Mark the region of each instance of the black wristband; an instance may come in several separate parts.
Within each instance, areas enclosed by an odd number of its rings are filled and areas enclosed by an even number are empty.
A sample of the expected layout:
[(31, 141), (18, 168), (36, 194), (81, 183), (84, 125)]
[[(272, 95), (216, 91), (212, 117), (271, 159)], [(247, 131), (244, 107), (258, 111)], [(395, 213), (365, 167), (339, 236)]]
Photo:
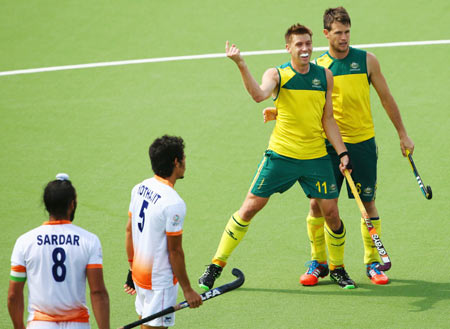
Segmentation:
[(349, 156), (349, 155), (348, 151), (345, 151), (343, 152), (338, 155), (339, 159), (340, 159), (346, 155)]
[(135, 287), (134, 283), (132, 279), (132, 272), (133, 271), (129, 270), (127, 275), (127, 279), (125, 283), (127, 286), (133, 289), (135, 289)]

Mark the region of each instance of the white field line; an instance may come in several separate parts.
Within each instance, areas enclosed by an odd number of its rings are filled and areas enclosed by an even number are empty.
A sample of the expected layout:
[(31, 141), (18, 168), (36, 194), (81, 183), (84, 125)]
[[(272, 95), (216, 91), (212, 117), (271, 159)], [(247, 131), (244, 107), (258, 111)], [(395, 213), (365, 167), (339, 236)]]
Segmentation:
[[(30, 74), (35, 73), (68, 70), (102, 67), (149, 63), (189, 60), (216, 58), (226, 57), (225, 53), (214, 53), (212, 54), (193, 55), (183, 56), (153, 58), (130, 60), (82, 64), (48, 67), (16, 70), (0, 72), (0, 76), (7, 76), (23, 74)], [(387, 43), (365, 44), (355, 45), (351, 45), (356, 48), (368, 48), (391, 47), (416, 46), (446, 44), (450, 44), (450, 40), (432, 40), (430, 41), (395, 42)], [(254, 51), (240, 52), (244, 56), (279, 54), (286, 53), (286, 49), (281, 49), (277, 50), (272, 50)], [(312, 51), (326, 51), (329, 47), (317, 47)]]

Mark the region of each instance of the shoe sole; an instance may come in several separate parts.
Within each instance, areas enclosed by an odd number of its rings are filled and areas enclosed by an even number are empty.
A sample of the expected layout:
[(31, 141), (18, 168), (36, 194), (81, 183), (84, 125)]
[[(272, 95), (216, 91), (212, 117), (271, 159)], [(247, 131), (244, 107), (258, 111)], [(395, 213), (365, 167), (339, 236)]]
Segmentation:
[(199, 283), (198, 286), (205, 291), (207, 291), (211, 289), (212, 288), (210, 288), (207, 286)]
[(384, 281), (378, 282), (370, 278), (371, 282), (376, 285), (385, 285), (389, 283), (389, 279), (388, 281)]
[(356, 285), (349, 285), (343, 286), (339, 284), (337, 280), (330, 276), (331, 281), (332, 281), (338, 284), (340, 288), (341, 287), (343, 289), (355, 289), (356, 287)]

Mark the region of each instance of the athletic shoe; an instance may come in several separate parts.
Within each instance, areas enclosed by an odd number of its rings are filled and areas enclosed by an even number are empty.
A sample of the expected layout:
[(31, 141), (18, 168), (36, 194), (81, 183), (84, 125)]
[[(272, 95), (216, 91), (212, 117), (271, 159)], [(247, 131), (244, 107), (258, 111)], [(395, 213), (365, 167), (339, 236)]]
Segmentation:
[(349, 276), (345, 270), (344, 267), (338, 267), (335, 269), (330, 271), (330, 278), (331, 280), (336, 282), (338, 285), (344, 289), (352, 289), (356, 288), (356, 284), (355, 283)]
[(367, 275), (371, 280), (374, 284), (381, 285), (387, 284), (389, 281), (388, 277), (386, 276), (384, 272), (378, 269), (379, 263), (377, 262), (373, 262), (375, 263), (367, 264), (366, 267), (366, 271)]
[(328, 263), (319, 263), (318, 261), (314, 260), (313, 261), (307, 262), (306, 265), (307, 266), (309, 265), (307, 272), (300, 277), (300, 283), (303, 285), (308, 286), (312, 286), (317, 284), (318, 282), (318, 278), (321, 277), (321, 278), (326, 277), (329, 273)]
[(199, 278), (198, 283), (199, 283), (199, 287), (205, 290), (206, 291), (212, 288), (216, 279), (220, 276), (222, 271), (222, 267), (218, 265), (214, 264), (209, 264), (211, 265), (208, 265), (203, 275)]

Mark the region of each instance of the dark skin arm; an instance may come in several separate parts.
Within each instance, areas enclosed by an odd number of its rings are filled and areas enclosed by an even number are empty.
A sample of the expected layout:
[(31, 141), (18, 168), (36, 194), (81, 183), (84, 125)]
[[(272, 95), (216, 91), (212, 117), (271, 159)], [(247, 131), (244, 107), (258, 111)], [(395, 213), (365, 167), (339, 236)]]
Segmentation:
[(176, 236), (167, 236), (167, 242), (169, 255), (169, 259), (172, 266), (172, 269), (183, 291), (184, 296), (190, 307), (190, 308), (194, 308), (198, 307), (202, 304), (202, 300), (200, 295), (192, 289), (186, 270), (184, 254), (182, 247), (182, 235), (178, 235)]
[(90, 289), (90, 297), (94, 315), (96, 319), (97, 323), (99, 329), (110, 329), (110, 313), (109, 298), (108, 293), (105, 286), (103, 276), (103, 270), (100, 268), (92, 268), (86, 270), (86, 274), (88, 282)]
[[(129, 217), (126, 227), (125, 240), (125, 246), (128, 259), (128, 260), (132, 260), (134, 256), (134, 251), (132, 237), (132, 228), (131, 217)], [(131, 295), (133, 295), (137, 292), (131, 287), (129, 287), (126, 283), (124, 286), (124, 291)], [(132, 261), (129, 262), (130, 270), (132, 267)]]
[(12, 321), (14, 329), (25, 329), (24, 320), (23, 321), (24, 313), (24, 298), (23, 291), (25, 282), (18, 282), (10, 280), (7, 301), (8, 310)]

